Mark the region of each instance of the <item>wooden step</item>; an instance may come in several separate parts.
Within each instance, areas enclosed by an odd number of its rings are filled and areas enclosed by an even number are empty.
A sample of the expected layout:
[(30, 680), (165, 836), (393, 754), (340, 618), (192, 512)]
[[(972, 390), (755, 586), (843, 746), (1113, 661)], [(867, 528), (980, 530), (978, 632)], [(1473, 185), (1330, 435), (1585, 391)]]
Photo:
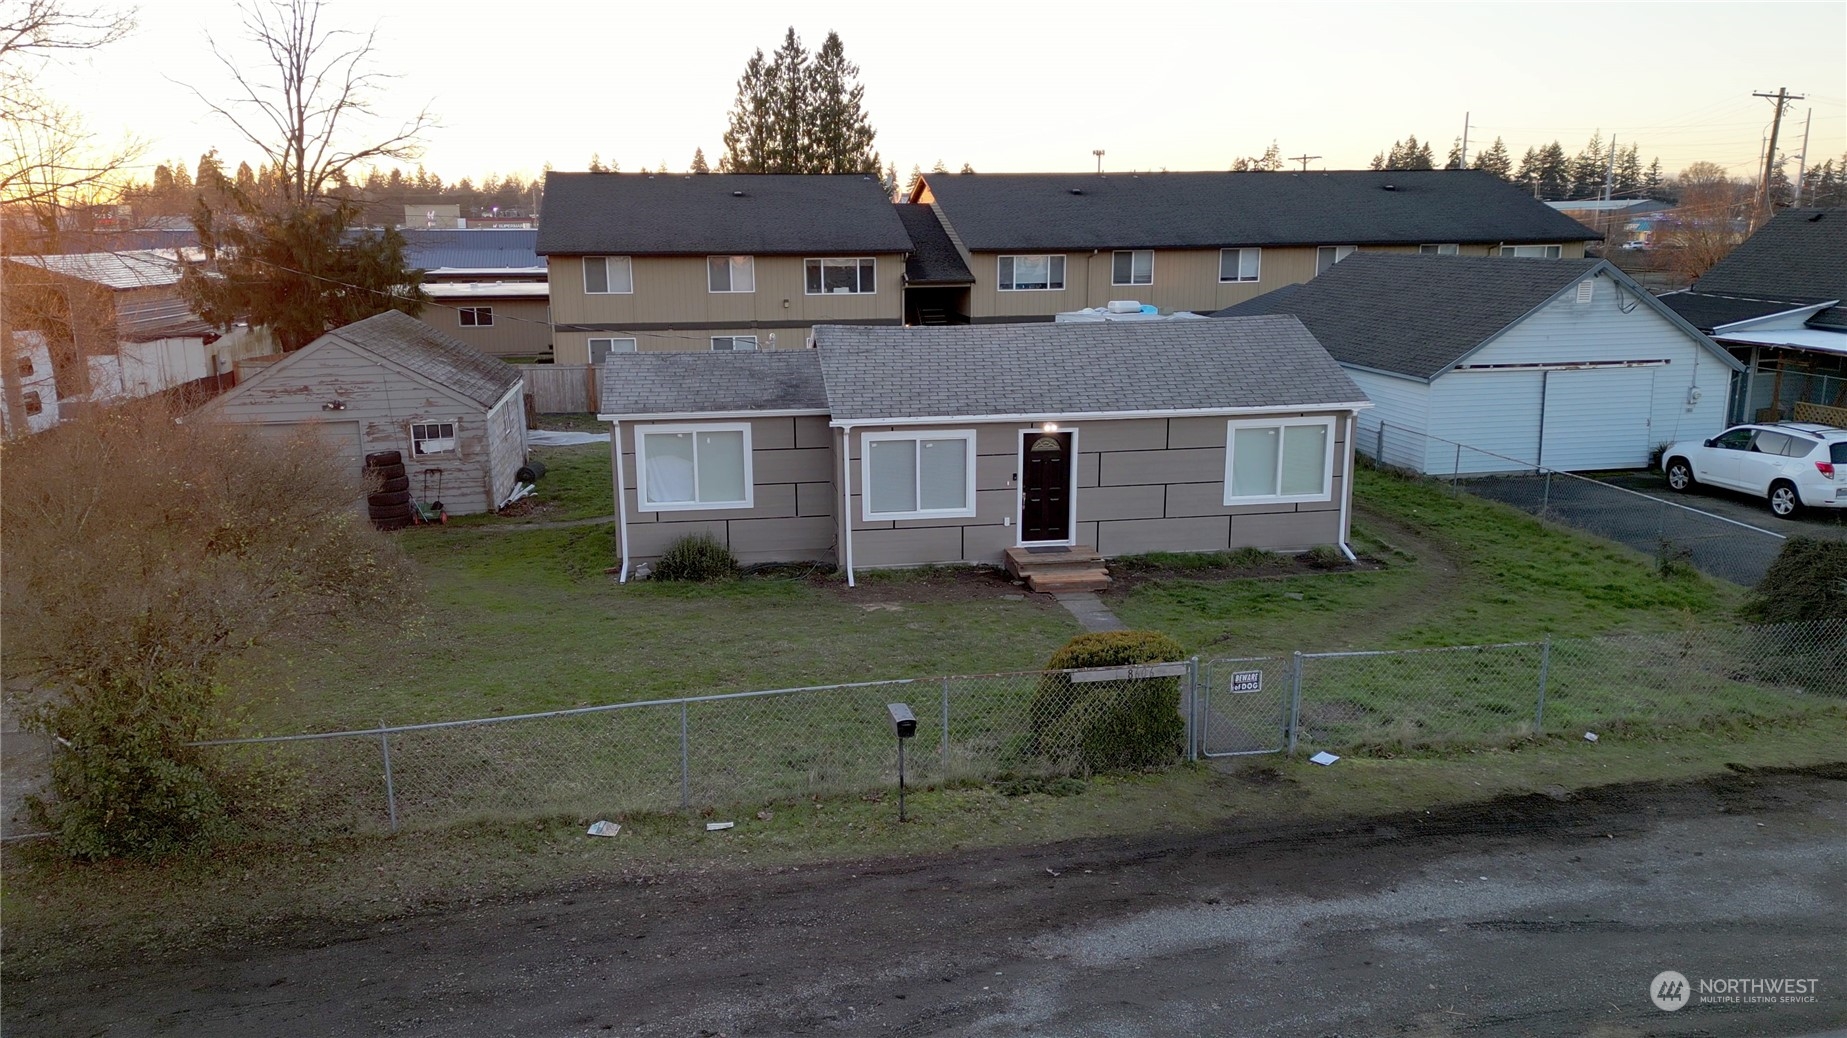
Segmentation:
[(1025, 578), (1028, 589), (1036, 592), (1051, 593), (1078, 591), (1097, 591), (1107, 589), (1112, 582), (1105, 568), (1097, 567), (1083, 570), (1064, 570), (1054, 573), (1032, 573)]
[(1017, 578), (1024, 578), (1035, 573), (1045, 574), (1102, 568), (1103, 559), (1092, 547), (1081, 546), (1038, 548), (1016, 546), (1004, 549), (1006, 572)]

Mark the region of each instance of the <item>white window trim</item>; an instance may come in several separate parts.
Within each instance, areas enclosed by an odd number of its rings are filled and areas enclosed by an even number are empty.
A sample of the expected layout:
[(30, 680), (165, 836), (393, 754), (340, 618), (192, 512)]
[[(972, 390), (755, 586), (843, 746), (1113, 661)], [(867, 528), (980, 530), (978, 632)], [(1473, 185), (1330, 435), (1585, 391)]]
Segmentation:
[[(460, 327), (471, 328), (491, 327), (494, 325), (493, 308), (489, 306), (476, 305), (459, 307), (458, 322)], [(472, 314), (474, 318), (472, 323), (462, 320), (462, 315)], [(481, 320), (485, 316), (485, 321)]]
[[(1261, 247), (1238, 247), (1234, 248), (1221, 248), (1219, 262), (1219, 283), (1223, 284), (1246, 283), (1257, 283), (1261, 281), (1262, 252)], [(1224, 278), (1224, 260), (1226, 252), (1235, 252), (1240, 253), (1240, 266), (1243, 252), (1252, 252), (1257, 258), (1257, 274), (1249, 278), (1245, 278), (1240, 275), (1229, 278)]]
[[(1111, 260), (1112, 287), (1144, 287), (1153, 285), (1154, 265), (1154, 250), (1149, 249), (1141, 250), (1113, 250)], [(1127, 253), (1131, 256), (1130, 269), (1130, 281), (1115, 281), (1115, 256)], [(1148, 277), (1147, 281), (1134, 281), (1134, 257), (1144, 253), (1149, 256)]]
[[(1277, 503), (1298, 503), (1331, 501), (1334, 473), (1334, 450), (1336, 439), (1336, 418), (1329, 416), (1308, 418), (1230, 420), (1227, 424), (1223, 492), (1223, 502), (1226, 506)], [(1233, 496), (1231, 491), (1235, 448), (1234, 440), (1235, 432), (1242, 428), (1269, 428), (1307, 427), (1320, 426), (1327, 430), (1325, 455), (1323, 461), (1323, 484), (1319, 493), (1291, 495)], [(1278, 449), (1278, 490), (1281, 486), (1280, 467), (1284, 455), (1279, 442)]]
[[(727, 255), (710, 255), (706, 257), (708, 288), (709, 294), (755, 294), (754, 255), (729, 254)], [(715, 258), (727, 260), (728, 279), (734, 287), (736, 279), (730, 269), (730, 261), (741, 259), (748, 260), (751, 273), (751, 287), (747, 289), (740, 289), (733, 287), (718, 289), (712, 287), (712, 273), (710, 261)]]
[[(636, 499), (638, 512), (671, 512), (713, 510), (743, 510), (754, 508), (754, 478), (751, 423), (716, 423), (640, 425), (633, 427), (636, 473)], [(697, 493), (697, 435), (702, 432), (742, 432), (744, 498), (740, 501), (651, 503), (648, 498), (647, 479), (646, 439), (649, 434), (693, 434), (695, 446), (694, 475), (693, 484)]]
[[(816, 296), (851, 295), (856, 296), (877, 294), (877, 285), (879, 280), (876, 257), (810, 257), (804, 259), (803, 279), (805, 295)], [(851, 264), (855, 270), (857, 286), (859, 276), (858, 272), (861, 265), (869, 262), (873, 264), (873, 276), (874, 288), (869, 291), (859, 288), (849, 292), (830, 292), (825, 289), (825, 270), (827, 264), (846, 265)], [(809, 291), (807, 285), (807, 270), (809, 264), (822, 264), (821, 291)]]
[[(974, 518), (977, 514), (976, 483), (977, 459), (975, 430), (941, 430), (931, 429), (888, 432), (866, 432), (861, 437), (861, 509), (865, 522), (875, 522), (946, 518)], [(873, 512), (872, 507), (872, 476), (870, 443), (882, 441), (920, 441), (925, 439), (936, 440), (960, 439), (966, 443), (965, 497), (966, 507), (957, 509), (920, 509), (908, 512)], [(921, 504), (921, 486), (916, 498)], [(921, 481), (921, 468), (919, 464), (917, 478)]]
[[(586, 343), (587, 355), (591, 364), (596, 363), (594, 346), (598, 341), (611, 343), (609, 354), (638, 352), (638, 337), (626, 336), (592, 336), (587, 338)], [(612, 344), (625, 341), (632, 344), (628, 350), (617, 350)]]
[[(758, 336), (752, 335), (724, 335), (724, 336), (710, 336), (711, 352), (756, 352), (760, 350), (762, 345)], [(719, 339), (726, 339), (733, 340), (733, 348), (729, 351), (722, 351), (717, 348), (716, 343)], [(753, 344), (752, 350), (738, 350), (735, 344), (740, 339), (750, 340)]]
[[(1562, 246), (1555, 244), (1504, 245), (1500, 247), (1500, 255), (1504, 257), (1519, 258), (1536, 258), (1553, 259), (1562, 258)], [(1541, 250), (1542, 255), (1535, 257), (1520, 257), (1519, 249), (1534, 249)]]
[[(1010, 253), (996, 256), (996, 290), (1002, 292), (1038, 292), (1065, 291), (1069, 283), (1069, 264), (1068, 255), (1051, 253), (1035, 254)], [(1020, 288), (1003, 286), (1000, 281), (1000, 262), (1004, 259), (1016, 260), (1024, 257), (1045, 257), (1048, 264), (1048, 283), (1050, 275), (1050, 260), (1055, 257), (1061, 260), (1065, 276), (1063, 282), (1057, 287), (1035, 288)]]
[(583, 265), (583, 274), (584, 290), (586, 295), (598, 295), (609, 294), (614, 295), (633, 294), (634, 286), (633, 269), (632, 260), (627, 256), (585, 256), (583, 260), (599, 259), (605, 261), (606, 285), (609, 283), (608, 274), (608, 262), (614, 260), (621, 260), (629, 266), (629, 288), (619, 291), (607, 288), (600, 292), (591, 290), (588, 284), (587, 261)]
[(1427, 243), (1419, 246), (1419, 254), (1452, 255), (1459, 255), (1459, 243)]
[(1317, 273), (1325, 272), (1320, 268), (1319, 259), (1321, 250), (1332, 250), (1334, 255), (1333, 261), (1329, 265), (1329, 269), (1357, 251), (1358, 247), (1354, 245), (1323, 245), (1317, 247), (1316, 259)]
[[(427, 458), (437, 458), (460, 457), (460, 421), (456, 419), (426, 419), (407, 422), (407, 433), (409, 440), (408, 460), (413, 462)], [(416, 434), (416, 426), (445, 425), (450, 426), (453, 446), (447, 450), (419, 452), (417, 446), (420, 441)], [(442, 439), (442, 437), (429, 437), (425, 439)]]

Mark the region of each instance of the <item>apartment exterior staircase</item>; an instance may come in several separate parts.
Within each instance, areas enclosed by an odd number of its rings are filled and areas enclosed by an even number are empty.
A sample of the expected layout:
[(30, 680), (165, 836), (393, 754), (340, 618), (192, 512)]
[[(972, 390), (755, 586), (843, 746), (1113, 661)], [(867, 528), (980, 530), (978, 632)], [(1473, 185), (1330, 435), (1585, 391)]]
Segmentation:
[(1009, 574), (1024, 581), (1030, 591), (1049, 593), (1103, 590), (1111, 584), (1103, 557), (1090, 547), (1080, 545), (1067, 547), (1009, 547), (1004, 552), (1006, 569)]

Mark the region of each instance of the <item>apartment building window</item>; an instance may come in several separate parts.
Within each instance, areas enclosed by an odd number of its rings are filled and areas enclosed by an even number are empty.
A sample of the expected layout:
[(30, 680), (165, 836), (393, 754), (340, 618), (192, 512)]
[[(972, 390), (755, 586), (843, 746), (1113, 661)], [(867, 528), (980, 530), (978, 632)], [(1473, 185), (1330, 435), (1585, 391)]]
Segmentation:
[(975, 516), (974, 477), (975, 433), (971, 430), (918, 433), (867, 433), (862, 458), (862, 484), (864, 488), (864, 515), (867, 521)]
[(1323, 246), (1318, 248), (1316, 271), (1317, 275), (1323, 273), (1337, 263), (1346, 258), (1357, 250), (1357, 246), (1346, 245), (1342, 246)]
[(726, 352), (741, 352), (756, 351), (758, 347), (758, 340), (756, 336), (718, 336), (711, 338), (711, 347), (713, 351)]
[(876, 292), (875, 259), (870, 257), (856, 258), (806, 259), (805, 294), (814, 295), (837, 294), (868, 294)]
[(457, 427), (455, 422), (411, 423), (410, 432), (413, 458), (444, 454), (458, 453)]
[(1112, 266), (1112, 285), (1119, 286), (1152, 285), (1153, 250), (1114, 251)]
[(1331, 473), (1333, 460), (1334, 418), (1283, 420), (1235, 420), (1228, 423), (1224, 505), (1259, 503), (1325, 501), (1331, 497)]
[(1066, 258), (1063, 254), (1052, 255), (1005, 255), (998, 257), (998, 269), (997, 286), (1000, 291), (1033, 291), (1064, 290)]
[(459, 307), (459, 319), (461, 327), (490, 327), (494, 324), (492, 307)]
[(746, 255), (740, 256), (708, 256), (708, 275), (709, 291), (713, 293), (754, 293), (754, 257)]
[(725, 423), (709, 425), (639, 426), (635, 433), (638, 505), (640, 511), (751, 508), (753, 501), (750, 425), (746, 423)]
[(1459, 244), (1422, 244), (1419, 249), (1420, 254), (1439, 255), (1459, 255)]
[(590, 363), (595, 364), (603, 364), (612, 353), (633, 353), (637, 351), (637, 339), (630, 337), (597, 337), (588, 339)]
[(1261, 249), (1255, 248), (1230, 248), (1221, 250), (1219, 270), (1219, 279), (1220, 283), (1239, 282), (1256, 282), (1260, 280)]
[(583, 261), (585, 294), (629, 294), (633, 292), (632, 265), (630, 257), (620, 256), (605, 257), (585, 257)]
[(1557, 259), (1562, 257), (1562, 246), (1556, 245), (1535, 245), (1501, 246), (1500, 255), (1505, 257)]

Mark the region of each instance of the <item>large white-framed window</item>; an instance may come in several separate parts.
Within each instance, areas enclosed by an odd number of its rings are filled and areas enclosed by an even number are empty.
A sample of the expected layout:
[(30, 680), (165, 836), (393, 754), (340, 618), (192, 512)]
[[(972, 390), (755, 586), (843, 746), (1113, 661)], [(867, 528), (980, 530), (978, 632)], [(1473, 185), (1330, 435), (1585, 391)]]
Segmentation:
[(1444, 243), (1442, 244), (1424, 244), (1419, 247), (1420, 254), (1446, 255), (1459, 255), (1459, 245), (1452, 243)]
[(1121, 250), (1112, 252), (1112, 286), (1136, 286), (1151, 285), (1154, 260), (1153, 250)]
[(755, 289), (754, 282), (754, 257), (748, 255), (708, 256), (708, 288), (711, 293), (753, 293)]
[(876, 292), (875, 259), (871, 257), (853, 258), (810, 258), (805, 261), (805, 294), (812, 295), (847, 294), (870, 294)]
[(1001, 291), (1041, 291), (1064, 290), (1066, 258), (1063, 254), (1003, 255), (997, 258), (997, 288)]
[(1317, 275), (1323, 273), (1337, 263), (1357, 251), (1357, 247), (1350, 245), (1340, 246), (1322, 246), (1317, 249), (1317, 260), (1316, 271)]
[(627, 256), (607, 256), (603, 257), (585, 257), (583, 261), (584, 289), (586, 294), (633, 294), (632, 261)]
[(721, 352), (751, 352), (758, 350), (758, 340), (756, 336), (715, 336), (710, 339), (712, 351)]
[(632, 337), (593, 337), (588, 340), (589, 358), (591, 364), (600, 364), (605, 362), (612, 353), (637, 353), (637, 339)]
[(635, 430), (638, 511), (746, 509), (753, 505), (750, 423), (639, 425)]
[(1500, 255), (1504, 257), (1558, 259), (1562, 254), (1562, 247), (1556, 244), (1551, 245), (1503, 245), (1500, 249)]
[(418, 458), (459, 454), (459, 442), (457, 434), (457, 423), (451, 422), (412, 422), (409, 427), (412, 458)]
[(458, 309), (460, 327), (491, 327), (494, 323), (492, 308), (487, 306), (465, 306)]
[(1331, 417), (1310, 418), (1233, 420), (1228, 423), (1224, 503), (1228, 505), (1325, 501), (1331, 499), (1335, 420)]
[(1222, 283), (1237, 282), (1256, 282), (1260, 280), (1261, 253), (1260, 248), (1227, 248), (1220, 250), (1220, 259), (1218, 280)]
[(865, 433), (862, 442), (862, 510), (866, 521), (971, 517), (975, 516), (976, 433), (972, 430), (931, 430), (923, 431)]

